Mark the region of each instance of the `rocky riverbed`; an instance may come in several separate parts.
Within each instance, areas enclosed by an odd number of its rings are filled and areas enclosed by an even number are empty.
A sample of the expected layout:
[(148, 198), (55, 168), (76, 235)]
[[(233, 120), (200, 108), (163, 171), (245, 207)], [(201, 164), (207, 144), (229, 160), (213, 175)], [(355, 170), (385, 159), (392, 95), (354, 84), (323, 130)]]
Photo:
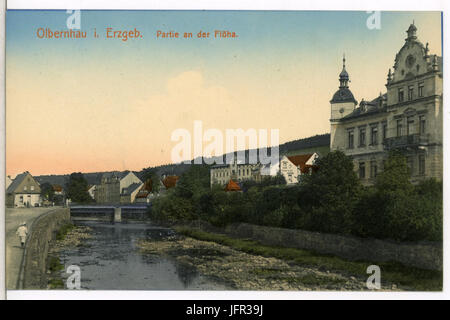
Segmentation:
[[(365, 279), (358, 279), (333, 272), (300, 266), (279, 259), (248, 254), (213, 242), (202, 241), (188, 237), (180, 236), (175, 236), (170, 239), (157, 241), (141, 240), (137, 245), (144, 254), (153, 254), (170, 256), (179, 262), (196, 268), (203, 275), (215, 278), (229, 284), (231, 289), (242, 290), (291, 290), (300, 291), (323, 290), (356, 291), (367, 290)], [(383, 288), (383, 290), (397, 290), (396, 285)]]
[(47, 260), (48, 289), (63, 289), (64, 287), (63, 279), (61, 274), (64, 270), (64, 265), (60, 261), (60, 251), (76, 247), (83, 245), (83, 241), (91, 238), (91, 228), (84, 226), (70, 226), (66, 233), (59, 233), (56, 239), (50, 242)]

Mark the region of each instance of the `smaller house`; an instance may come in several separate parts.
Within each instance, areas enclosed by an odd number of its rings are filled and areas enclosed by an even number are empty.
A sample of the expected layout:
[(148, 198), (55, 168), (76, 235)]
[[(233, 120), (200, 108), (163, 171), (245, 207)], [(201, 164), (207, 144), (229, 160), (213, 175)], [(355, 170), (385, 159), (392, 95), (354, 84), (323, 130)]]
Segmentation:
[(55, 184), (56, 185), (52, 185), (53, 190), (55, 195), (63, 195), (63, 187), (61, 185)]
[(288, 185), (298, 183), (302, 174), (309, 174), (318, 169), (315, 163), (316, 159), (320, 156), (316, 153), (311, 154), (307, 154), (290, 156), (282, 156), (280, 163), (280, 172), (284, 177)]
[(6, 191), (6, 207), (31, 207), (40, 206), (42, 202), (41, 199), (41, 189), (39, 184), (30, 173), (27, 171), (16, 176), (16, 177), (9, 186)]
[(179, 176), (171, 175), (167, 176), (163, 176), (162, 183), (164, 187), (166, 190), (171, 188), (175, 187), (179, 179)]

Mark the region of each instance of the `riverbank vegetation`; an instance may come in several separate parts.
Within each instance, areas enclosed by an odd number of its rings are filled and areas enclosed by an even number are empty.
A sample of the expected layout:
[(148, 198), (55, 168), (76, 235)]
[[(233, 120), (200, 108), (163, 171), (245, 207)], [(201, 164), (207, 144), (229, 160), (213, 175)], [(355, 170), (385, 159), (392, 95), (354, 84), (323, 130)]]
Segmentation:
[[(345, 277), (324, 277), (323, 274), (309, 274), (299, 278), (291, 277), (290, 281), (299, 282), (305, 285), (309, 284), (317, 286), (335, 284), (342, 284), (346, 283), (345, 279), (367, 279), (367, 266), (374, 264), (378, 265), (381, 270), (382, 288), (387, 289), (394, 289), (398, 288), (406, 290), (429, 291), (438, 291), (442, 290), (442, 272), (438, 271), (426, 270), (404, 266), (398, 263), (391, 262), (387, 263), (382, 263), (362, 261), (348, 261), (338, 257), (320, 254), (305, 250), (291, 248), (270, 246), (262, 245), (254, 240), (232, 238), (222, 234), (211, 233), (185, 227), (179, 227), (175, 230), (180, 234), (199, 240), (211, 242), (223, 245), (248, 254), (274, 258), (282, 260), (288, 263), (317, 270), (326, 274), (331, 272), (343, 275)], [(277, 270), (264, 269), (255, 269), (254, 272), (259, 275), (278, 274)]]
[(168, 191), (168, 195), (154, 200), (150, 214), (153, 220), (169, 222), (196, 220), (204, 220), (216, 226), (224, 226), (228, 224), (241, 222), (278, 227), (300, 229), (328, 233), (402, 241), (442, 241), (443, 208), (442, 193), (442, 182), (431, 179), (424, 180), (415, 186), (409, 181), (410, 175), (405, 157), (398, 153), (391, 153), (385, 162), (383, 170), (374, 180), (375, 184), (369, 187), (362, 186), (354, 171), (352, 159), (337, 150), (317, 160), (319, 171), (303, 176), (299, 185), (289, 186), (280, 183), (280, 179), (272, 178), (259, 183), (248, 181), (243, 183), (243, 192), (225, 192), (222, 186), (217, 185), (210, 188), (209, 165), (194, 165), (182, 175), (176, 187)]

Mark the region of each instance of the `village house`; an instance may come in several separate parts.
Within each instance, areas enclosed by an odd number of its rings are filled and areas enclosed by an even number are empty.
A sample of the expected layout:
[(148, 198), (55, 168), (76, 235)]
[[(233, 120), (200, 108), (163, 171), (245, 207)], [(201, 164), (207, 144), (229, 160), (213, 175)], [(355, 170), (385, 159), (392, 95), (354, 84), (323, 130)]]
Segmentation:
[(63, 195), (63, 187), (61, 185), (55, 184), (53, 185), (52, 186), (53, 190), (55, 195)]
[(129, 191), (125, 189), (129, 187), (133, 184), (138, 184), (142, 185), (142, 181), (131, 171), (127, 171), (123, 172), (119, 172), (103, 173), (100, 184), (96, 186), (95, 195), (95, 199), (97, 203), (121, 203), (121, 197), (123, 194), (124, 198), (128, 198), (130, 199), (133, 197), (131, 194), (127, 194)]
[(443, 172), (443, 72), (442, 57), (430, 53), (428, 43), (424, 46), (418, 39), (416, 34), (417, 28), (412, 23), (407, 30), (407, 37), (401, 49), (396, 55), (393, 70), (389, 69), (386, 84), (387, 92), (374, 99), (366, 101), (362, 99), (358, 106), (357, 102), (349, 88), (349, 75), (347, 71), (344, 58), (342, 71), (339, 76), (340, 87), (331, 100), (331, 129), (330, 150), (339, 150), (352, 157), (355, 169), (362, 183), (366, 185), (373, 184), (377, 175), (383, 168), (383, 164), (387, 157), (390, 150), (399, 150), (406, 156), (411, 175), (411, 181), (415, 183), (425, 178), (433, 177), (441, 180)]
[(158, 192), (154, 192), (152, 186), (152, 182), (150, 179), (146, 181), (140, 189), (135, 198), (135, 202), (140, 203), (147, 203), (151, 202), (155, 198), (156, 198), (165, 194), (167, 190), (175, 187), (179, 179), (179, 176), (171, 175), (166, 176), (165, 173), (159, 181), (159, 188)]
[(280, 163), (280, 174), (285, 178), (287, 185), (294, 184), (300, 182), (301, 175), (305, 174), (309, 174), (313, 172), (313, 170), (318, 169), (315, 165), (315, 161), (320, 156), (316, 153), (311, 153), (313, 154), (308, 154), (288, 156), (282, 156)]
[(40, 185), (28, 171), (17, 175), (15, 179), (11, 183), (6, 191), (6, 207), (31, 207), (40, 206), (42, 202), (40, 193), (41, 193)]

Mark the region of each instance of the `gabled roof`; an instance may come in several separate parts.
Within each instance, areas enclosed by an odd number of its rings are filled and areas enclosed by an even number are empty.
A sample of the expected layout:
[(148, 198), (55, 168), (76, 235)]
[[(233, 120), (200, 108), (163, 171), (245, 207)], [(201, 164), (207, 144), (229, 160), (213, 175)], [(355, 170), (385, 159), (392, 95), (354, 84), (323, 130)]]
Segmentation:
[(234, 181), (231, 178), (230, 180), (226, 186), (225, 189), (225, 191), (241, 191), (241, 189), (239, 185)]
[(301, 168), (305, 166), (307, 161), (315, 154), (305, 154), (303, 155), (287, 156), (288, 159), (296, 166), (300, 166)]
[(15, 178), (7, 189), (6, 193), (14, 193), (17, 188), (29, 174), (33, 180), (34, 179), (39, 186), (39, 184), (31, 175), (28, 171), (26, 171), (22, 173), (17, 175), (16, 178)]

